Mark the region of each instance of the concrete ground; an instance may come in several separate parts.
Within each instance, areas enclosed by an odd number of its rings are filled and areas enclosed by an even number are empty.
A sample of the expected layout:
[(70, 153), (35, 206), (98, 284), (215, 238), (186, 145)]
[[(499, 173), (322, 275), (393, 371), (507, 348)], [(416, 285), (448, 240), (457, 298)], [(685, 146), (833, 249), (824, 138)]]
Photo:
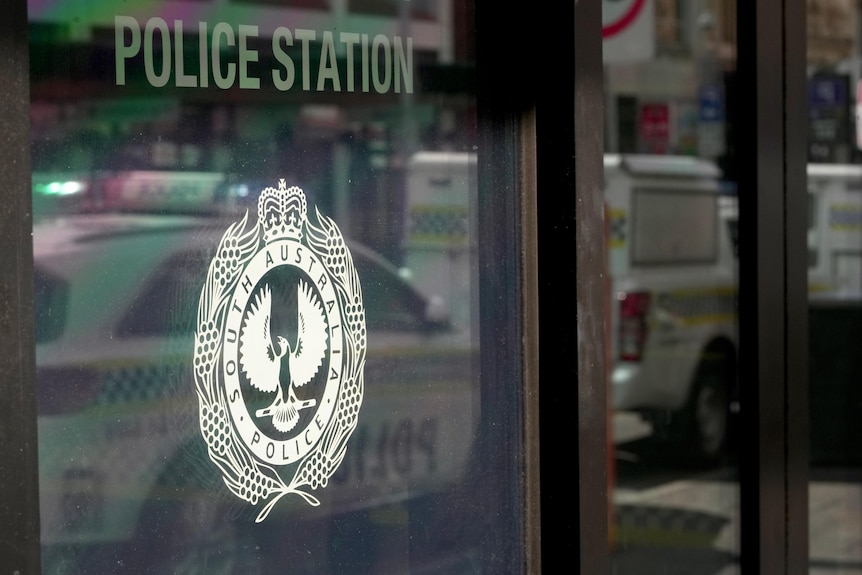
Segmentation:
[[(706, 477), (618, 487), (614, 492), (615, 509), (614, 542), (611, 573), (615, 575), (701, 575), (729, 575), (738, 573), (739, 497), (738, 486), (732, 478)], [(862, 472), (836, 471), (812, 473), (809, 494), (810, 530), (810, 575), (862, 575)]]

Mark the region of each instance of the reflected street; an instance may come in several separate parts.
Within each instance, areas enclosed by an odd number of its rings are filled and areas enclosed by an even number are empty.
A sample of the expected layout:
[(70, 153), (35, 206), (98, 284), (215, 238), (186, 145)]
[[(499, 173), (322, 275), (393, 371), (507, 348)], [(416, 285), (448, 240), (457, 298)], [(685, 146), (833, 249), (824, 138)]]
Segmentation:
[[(710, 469), (700, 469), (678, 459), (676, 455), (648, 436), (617, 444), (612, 537), (612, 573), (616, 575), (729, 575), (739, 573), (738, 548), (738, 482), (736, 468), (733, 462)], [(862, 535), (862, 464), (832, 462), (817, 464), (811, 469), (809, 510), (811, 555), (809, 573), (813, 575), (862, 575), (862, 550), (858, 545)]]
[(612, 574), (646, 574), (727, 575), (738, 572), (737, 543), (738, 524), (738, 485), (734, 466), (724, 465), (705, 470), (678, 459), (676, 454), (649, 436), (617, 445), (612, 534)]

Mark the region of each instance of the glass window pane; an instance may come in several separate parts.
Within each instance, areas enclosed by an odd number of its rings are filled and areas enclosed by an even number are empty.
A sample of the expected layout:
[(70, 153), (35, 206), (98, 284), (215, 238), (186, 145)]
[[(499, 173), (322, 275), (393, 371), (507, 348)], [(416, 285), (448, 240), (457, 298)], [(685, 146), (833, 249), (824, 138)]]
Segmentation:
[[(44, 574), (127, 572), (300, 573), (517, 572), (522, 562), (500, 566), (498, 558), (521, 546), (523, 496), (515, 467), (504, 474), (488, 473), (484, 409), (516, 410), (524, 381), (516, 371), (506, 380), (486, 381), (479, 337), (479, 226), (496, 227), (476, 211), (484, 156), (479, 137), (472, 7), (434, 1), (222, 0), (54, 3), (31, 0), (29, 5), (40, 511)], [(484, 385), (506, 390), (503, 408), (483, 395)], [(514, 444), (500, 461), (521, 461), (524, 445)], [(520, 322), (512, 320), (506, 340), (521, 341)], [(485, 534), (491, 516), (498, 522), (493, 540)], [(514, 276), (504, 289), (516, 293), (521, 283)]]
[(734, 2), (647, 2), (603, 2), (606, 117), (605, 196), (609, 272), (611, 440), (613, 445), (611, 557), (613, 573), (650, 574), (681, 573), (738, 573), (739, 527), (739, 491), (736, 463), (738, 321), (737, 316), (737, 205), (730, 102), (736, 71)]
[(859, 118), (860, 42), (860, 8), (852, 2), (809, 2), (807, 13), (808, 125), (808, 242), (810, 455), (811, 459), (809, 494), (809, 550), (811, 574), (858, 573), (862, 567), (862, 531), (859, 520), (862, 509), (862, 451), (859, 447), (862, 398), (859, 394), (860, 353), (862, 346), (862, 168), (858, 165), (862, 159)]

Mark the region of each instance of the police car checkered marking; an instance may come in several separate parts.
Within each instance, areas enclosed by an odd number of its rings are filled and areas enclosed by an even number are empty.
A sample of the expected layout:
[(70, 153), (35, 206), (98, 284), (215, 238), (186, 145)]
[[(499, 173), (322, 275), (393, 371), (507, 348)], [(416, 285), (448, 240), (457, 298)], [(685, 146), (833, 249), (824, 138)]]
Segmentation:
[(691, 321), (722, 317), (734, 316), (737, 312), (737, 291), (734, 287), (724, 289), (686, 290), (672, 292), (665, 292), (658, 295), (657, 306), (664, 311), (678, 318)]
[(177, 365), (153, 363), (149, 364), (124, 366), (108, 369), (102, 372), (103, 379), (100, 392), (96, 400), (96, 404), (101, 406), (112, 405), (120, 403), (132, 403), (152, 401), (159, 399), (174, 392), (181, 367)]
[(617, 248), (624, 246), (627, 234), (627, 221), (626, 212), (620, 209), (612, 208), (609, 211), (609, 218), (608, 229), (609, 237), (608, 239), (610, 247)]
[(829, 227), (833, 229), (847, 231), (856, 231), (862, 229), (862, 206), (851, 204), (836, 204), (830, 207), (829, 216)]
[(697, 510), (653, 505), (618, 505), (616, 511), (616, 526), (620, 532), (634, 539), (641, 537), (651, 541), (664, 537), (678, 544), (682, 535), (686, 535), (689, 540), (714, 538), (729, 521), (729, 517)]
[(409, 213), (409, 234), (414, 239), (436, 239), (440, 240), (463, 239), (467, 237), (468, 231), (468, 214), (466, 209), (461, 208), (426, 206), (416, 206)]

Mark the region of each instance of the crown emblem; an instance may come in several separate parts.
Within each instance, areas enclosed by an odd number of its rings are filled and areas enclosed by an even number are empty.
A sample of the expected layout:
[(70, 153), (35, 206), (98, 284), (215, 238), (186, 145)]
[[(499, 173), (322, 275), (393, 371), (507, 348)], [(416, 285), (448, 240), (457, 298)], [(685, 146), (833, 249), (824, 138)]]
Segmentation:
[(286, 239), (298, 241), (302, 238), (304, 225), (306, 221), (307, 209), (305, 194), (301, 188), (294, 186), (287, 188), (284, 179), (280, 179), (278, 189), (267, 187), (260, 194), (258, 204), (258, 221), (264, 232), (264, 242), (269, 243), (277, 240)]

